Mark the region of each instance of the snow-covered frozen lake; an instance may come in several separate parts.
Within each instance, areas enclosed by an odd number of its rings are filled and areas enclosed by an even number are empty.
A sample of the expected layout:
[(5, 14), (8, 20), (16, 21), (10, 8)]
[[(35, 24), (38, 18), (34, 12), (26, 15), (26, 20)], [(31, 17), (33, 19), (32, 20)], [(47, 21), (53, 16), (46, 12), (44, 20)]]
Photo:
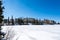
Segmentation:
[(6, 38), (8, 40), (60, 40), (60, 25), (16, 25), (14, 26), (2, 26), (2, 31), (6, 33), (5, 39)]

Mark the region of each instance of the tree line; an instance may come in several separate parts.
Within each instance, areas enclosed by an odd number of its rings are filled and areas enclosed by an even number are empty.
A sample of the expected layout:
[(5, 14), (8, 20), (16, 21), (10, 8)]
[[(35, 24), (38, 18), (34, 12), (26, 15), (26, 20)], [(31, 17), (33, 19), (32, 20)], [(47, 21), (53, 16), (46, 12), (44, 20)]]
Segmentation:
[(52, 20), (44, 19), (44, 20), (32, 18), (17, 18), (13, 19), (13, 15), (10, 20), (8, 16), (8, 19), (4, 19), (3, 24), (10, 25), (47, 25), (47, 24), (51, 25), (56, 24), (60, 24), (60, 23), (56, 23), (56, 21)]

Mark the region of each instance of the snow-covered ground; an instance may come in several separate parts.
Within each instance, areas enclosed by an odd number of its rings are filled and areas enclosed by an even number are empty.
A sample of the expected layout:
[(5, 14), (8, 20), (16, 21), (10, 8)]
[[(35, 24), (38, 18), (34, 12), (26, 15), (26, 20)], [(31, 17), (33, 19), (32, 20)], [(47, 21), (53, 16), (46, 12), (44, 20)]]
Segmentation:
[(2, 26), (2, 31), (6, 33), (5, 38), (8, 40), (60, 40), (60, 25), (17, 25), (13, 26)]

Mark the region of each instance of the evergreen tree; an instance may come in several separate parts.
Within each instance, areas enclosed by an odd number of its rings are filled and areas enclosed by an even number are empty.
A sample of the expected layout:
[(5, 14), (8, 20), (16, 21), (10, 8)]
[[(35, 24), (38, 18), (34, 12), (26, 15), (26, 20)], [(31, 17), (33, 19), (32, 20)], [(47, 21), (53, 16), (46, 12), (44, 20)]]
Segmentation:
[(8, 25), (10, 25), (9, 16), (8, 18)]
[(2, 34), (1, 29), (3, 18), (3, 14), (2, 16), (3, 12), (2, 1), (3, 0), (0, 0), (0, 40), (2, 40), (2, 38), (3, 32)]
[(23, 19), (22, 18), (18, 18), (18, 24), (20, 25), (24, 24)]
[(14, 20), (12, 15), (11, 23), (12, 21), (12, 25), (14, 25)]
[(18, 25), (18, 18), (15, 18), (15, 25)]

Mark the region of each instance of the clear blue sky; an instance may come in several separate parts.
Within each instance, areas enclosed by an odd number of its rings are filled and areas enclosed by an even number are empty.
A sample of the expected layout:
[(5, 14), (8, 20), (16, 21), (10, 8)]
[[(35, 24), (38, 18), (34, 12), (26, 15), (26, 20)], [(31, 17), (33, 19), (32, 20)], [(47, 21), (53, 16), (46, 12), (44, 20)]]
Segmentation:
[(29, 17), (36, 18), (45, 19), (43, 18), (47, 19), (51, 19), (57, 21), (57, 22), (60, 21), (60, 0), (3, 0), (3, 4), (5, 8), (4, 10), (4, 14), (5, 18), (13, 16), (15, 17), (13, 18), (18, 17)]

